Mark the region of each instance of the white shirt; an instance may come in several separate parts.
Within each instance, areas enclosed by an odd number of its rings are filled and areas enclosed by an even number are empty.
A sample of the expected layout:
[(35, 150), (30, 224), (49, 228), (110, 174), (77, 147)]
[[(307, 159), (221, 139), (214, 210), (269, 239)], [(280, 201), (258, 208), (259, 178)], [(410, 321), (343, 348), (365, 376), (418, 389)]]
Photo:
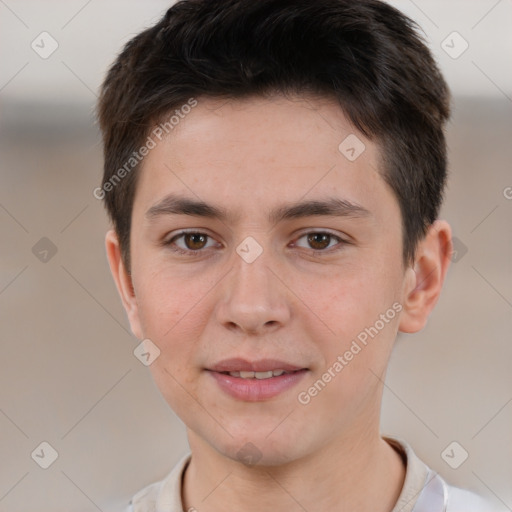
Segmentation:
[[(384, 439), (400, 453), (406, 465), (406, 472), (404, 484), (401, 492), (392, 512), (502, 512), (487, 502), (481, 497), (469, 491), (448, 485), (442, 478), (419, 459), (408, 444), (404, 441), (393, 438), (385, 437)], [(151, 484), (135, 494), (125, 512), (185, 512), (181, 500), (181, 491), (183, 474), (191, 458), (190, 452), (180, 460), (173, 469), (162, 481)]]

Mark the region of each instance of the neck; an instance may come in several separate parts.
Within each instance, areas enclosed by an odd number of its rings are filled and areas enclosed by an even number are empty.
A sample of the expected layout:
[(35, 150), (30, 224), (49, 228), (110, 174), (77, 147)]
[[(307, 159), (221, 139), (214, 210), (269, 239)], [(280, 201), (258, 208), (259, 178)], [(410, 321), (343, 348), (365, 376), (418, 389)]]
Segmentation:
[(405, 469), (401, 458), (395, 450), (376, 433), (345, 437), (301, 459), (279, 466), (247, 466), (222, 455), (189, 430), (189, 441), (193, 455), (184, 477), (182, 493), (184, 511), (217, 512), (225, 511), (227, 502), (230, 510), (245, 512), (256, 512), (275, 509), (293, 512), (337, 512), (357, 510), (361, 512), (391, 512), (399, 497), (405, 477)]

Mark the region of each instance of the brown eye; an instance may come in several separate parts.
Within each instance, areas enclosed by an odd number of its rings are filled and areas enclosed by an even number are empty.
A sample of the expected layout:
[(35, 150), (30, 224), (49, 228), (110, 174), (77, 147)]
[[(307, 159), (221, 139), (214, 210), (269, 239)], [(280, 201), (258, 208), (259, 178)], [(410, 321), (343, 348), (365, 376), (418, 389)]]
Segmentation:
[(331, 235), (327, 233), (312, 233), (307, 235), (308, 237), (308, 242), (313, 249), (318, 250), (322, 250), (329, 246), (331, 239)]
[(311, 251), (318, 251), (318, 253), (330, 253), (341, 249), (349, 243), (345, 240), (338, 236), (328, 232), (318, 231), (315, 231), (306, 233), (298, 238), (294, 245), (303, 249), (308, 249)]
[(199, 233), (185, 233), (184, 236), (184, 241), (187, 248), (191, 250), (199, 250), (205, 247), (208, 238), (206, 235)]
[(191, 256), (205, 253), (215, 245), (215, 240), (206, 234), (201, 232), (181, 232), (162, 244), (169, 247), (173, 251), (177, 253)]

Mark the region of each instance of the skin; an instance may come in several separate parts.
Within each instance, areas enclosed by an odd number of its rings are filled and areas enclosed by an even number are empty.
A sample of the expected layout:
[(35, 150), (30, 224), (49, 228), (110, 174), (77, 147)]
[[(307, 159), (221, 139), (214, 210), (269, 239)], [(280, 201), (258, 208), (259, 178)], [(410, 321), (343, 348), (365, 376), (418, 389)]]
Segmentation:
[[(406, 269), (402, 262), (402, 237), (399, 204), (379, 172), (379, 148), (350, 125), (337, 104), (326, 98), (276, 97), (224, 101), (199, 97), (197, 106), (145, 157), (133, 206), (131, 241), (131, 274), (125, 271), (115, 231), (107, 233), (106, 246), (111, 270), (136, 338), (152, 340), (162, 353), (149, 367), (162, 395), (186, 425), (193, 458), (185, 474), (182, 490), (183, 510), (222, 511), (228, 502), (231, 510), (347, 511), (390, 512), (403, 486), (405, 471), (400, 457), (379, 435), (379, 417), (385, 372), (398, 330), (412, 333), (422, 329), (440, 294), (452, 251), (450, 226), (444, 221), (436, 221), (418, 246), (415, 263)], [(223, 392), (205, 369), (231, 356), (248, 359), (277, 358), (309, 369), (298, 385), (273, 398), (259, 402), (239, 401)], [(364, 207), (369, 214), (354, 216), (314, 216), (271, 222), (267, 212), (284, 203), (336, 197)], [(347, 350), (360, 332), (372, 325), (396, 302), (403, 308), (306, 406), (298, 402), (298, 393), (307, 390)], [(231, 217), (221, 220), (188, 215), (167, 214), (149, 218), (145, 213), (171, 192), (226, 208)], [(364, 142), (366, 150), (352, 163), (337, 148), (350, 133)], [(245, 262), (235, 250), (248, 235), (254, 238), (264, 251), (251, 263)], [(208, 235), (208, 239), (176, 239), (174, 244), (194, 255), (180, 255), (164, 244), (183, 228)], [(236, 453), (250, 441), (261, 456), (255, 465), (244, 465)], [(327, 232), (335, 236), (323, 243), (311, 244), (305, 234)]]

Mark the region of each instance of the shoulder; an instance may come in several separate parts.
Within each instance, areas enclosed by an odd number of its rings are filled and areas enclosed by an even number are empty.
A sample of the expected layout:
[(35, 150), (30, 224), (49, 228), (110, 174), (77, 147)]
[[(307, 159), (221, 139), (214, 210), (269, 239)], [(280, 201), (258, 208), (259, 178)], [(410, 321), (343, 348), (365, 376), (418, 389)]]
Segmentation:
[(125, 512), (155, 512), (157, 509), (157, 501), (162, 487), (167, 478), (161, 481), (156, 482), (147, 486), (135, 494), (130, 502), (129, 506)]
[(470, 491), (446, 484), (448, 497), (447, 504), (447, 512), (503, 512), (505, 509), (497, 507), (489, 502), (481, 496)]
[(170, 473), (162, 480), (151, 484), (138, 491), (133, 497), (128, 506), (123, 512), (156, 512), (162, 510), (173, 510), (173, 512), (182, 512), (181, 487), (183, 474), (191, 458), (191, 454), (187, 454), (179, 460)]
[(503, 512), (510, 509), (500, 508), (497, 504), (493, 504), (474, 492), (450, 485), (435, 471), (428, 467), (415, 453), (407, 442), (402, 439), (394, 438), (388, 436), (384, 439), (400, 453), (406, 465), (406, 474), (403, 488), (393, 512)]

